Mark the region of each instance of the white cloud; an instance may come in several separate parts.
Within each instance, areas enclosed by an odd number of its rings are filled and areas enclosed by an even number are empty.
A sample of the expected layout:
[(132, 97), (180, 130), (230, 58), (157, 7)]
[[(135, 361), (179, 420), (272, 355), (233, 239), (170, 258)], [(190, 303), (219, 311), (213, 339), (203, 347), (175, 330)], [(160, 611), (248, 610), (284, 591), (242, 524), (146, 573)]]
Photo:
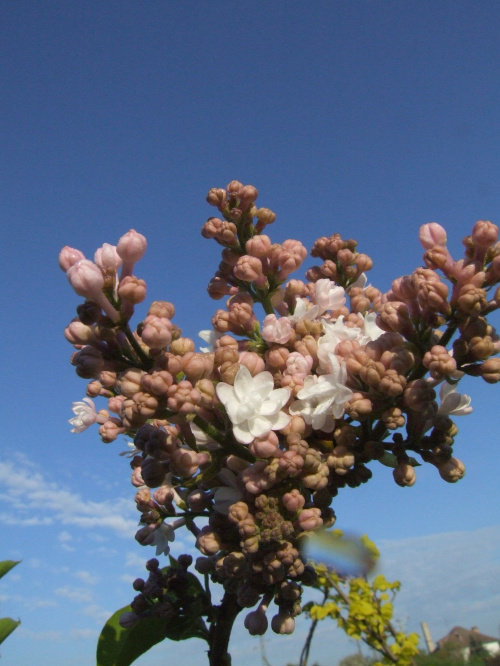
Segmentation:
[(95, 585), (99, 582), (100, 578), (86, 571), (78, 571), (74, 573), (75, 578), (76, 577), (84, 583), (91, 585)]
[[(101, 625), (102, 625), (111, 617), (113, 613), (103, 608), (97, 604), (92, 604), (82, 610), (82, 613), (94, 619)], [(126, 603), (122, 604), (126, 606)]]
[(18, 636), (26, 639), (27, 638), (37, 641), (42, 641), (59, 642), (62, 640), (63, 634), (57, 631), (33, 631), (26, 628), (21, 624), (16, 631), (16, 636)]
[(84, 588), (73, 588), (66, 587), (62, 588), (55, 589), (55, 594), (69, 599), (72, 601), (81, 602), (91, 602), (93, 598), (92, 591)]
[[(136, 552), (127, 552), (125, 559), (125, 567), (131, 567), (143, 569), (145, 572), (145, 564), (149, 558), (146, 551), (144, 557), (139, 556)], [(153, 550), (148, 552), (154, 552)]]
[(99, 633), (96, 629), (77, 629), (70, 631), (70, 637), (74, 640), (85, 640), (91, 638), (94, 640), (98, 639)]
[[(5, 491), (0, 495), (1, 503), (9, 505), (9, 511), (0, 514), (0, 523), (19, 526), (37, 526), (54, 524), (67, 525), (91, 529), (102, 528), (121, 537), (131, 538), (136, 530), (136, 522), (132, 517), (135, 513), (132, 499), (120, 498), (97, 502), (83, 499), (80, 495), (61, 488), (59, 484), (49, 481), (31, 465), (9, 462), (0, 462), (0, 481)], [(68, 539), (64, 536), (62, 540), (69, 548)]]

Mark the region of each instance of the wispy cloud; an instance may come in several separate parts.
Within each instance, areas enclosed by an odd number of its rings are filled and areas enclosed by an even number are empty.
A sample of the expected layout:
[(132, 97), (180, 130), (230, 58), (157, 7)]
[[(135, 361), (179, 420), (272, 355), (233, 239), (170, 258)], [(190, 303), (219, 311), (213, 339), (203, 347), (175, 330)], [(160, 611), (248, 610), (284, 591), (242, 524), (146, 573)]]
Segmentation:
[(59, 596), (64, 597), (76, 602), (91, 602), (93, 599), (92, 591), (84, 588), (73, 588), (66, 587), (62, 588), (55, 589), (55, 594)]
[(86, 571), (78, 571), (74, 573), (74, 576), (83, 582), (89, 585), (95, 585), (99, 582), (100, 578)]
[(99, 636), (99, 631), (95, 629), (75, 629), (70, 631), (70, 637), (74, 640), (85, 640), (90, 638), (94, 640)]
[[(63, 488), (58, 484), (48, 480), (37, 470), (24, 460), (0, 462), (0, 483), (4, 489), (0, 496), (2, 503), (9, 506), (9, 510), (0, 514), (0, 523), (25, 527), (57, 524), (92, 529), (100, 528), (111, 532), (118, 536), (129, 538), (135, 534), (137, 521), (133, 518), (135, 509), (130, 498), (118, 498), (97, 502), (83, 499), (80, 495)], [(64, 536), (61, 541), (67, 548), (72, 548), (71, 541)]]
[(470, 627), (476, 624), (484, 633), (499, 632), (493, 618), (500, 616), (500, 596), (494, 583), (500, 578), (500, 525), (468, 532), (445, 533), (396, 541), (383, 541), (378, 543), (382, 556), (382, 570), (388, 578), (402, 581), (402, 588), (396, 602), (396, 613), (402, 618), (407, 618), (413, 629), (423, 620), (428, 623), (435, 639), (439, 638), (455, 625)]
[[(125, 555), (125, 566), (128, 567), (139, 568), (145, 571), (145, 564), (148, 558), (148, 553), (145, 551), (144, 557), (139, 556), (136, 552), (127, 552)], [(150, 552), (155, 552), (153, 551), (147, 551)]]
[(33, 631), (26, 628), (21, 624), (18, 629), (18, 633), (19, 637), (28, 638), (37, 641), (41, 641), (60, 642), (63, 637), (63, 633), (56, 631)]
[(94, 619), (101, 625), (102, 625), (110, 618), (114, 611), (111, 612), (105, 609), (101, 606), (97, 604), (93, 604), (88, 606), (82, 610), (83, 614), (90, 617)]

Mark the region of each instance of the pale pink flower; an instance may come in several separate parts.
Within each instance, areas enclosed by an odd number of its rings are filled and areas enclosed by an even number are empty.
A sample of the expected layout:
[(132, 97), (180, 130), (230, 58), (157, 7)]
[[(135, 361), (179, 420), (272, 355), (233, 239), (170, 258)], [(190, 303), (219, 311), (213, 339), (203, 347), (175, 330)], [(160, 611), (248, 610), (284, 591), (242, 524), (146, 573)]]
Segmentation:
[(277, 318), (275, 314), (268, 314), (264, 320), (262, 330), (262, 337), (268, 342), (272, 342), (280, 344), (285, 344), (290, 339), (292, 328), (290, 320), (286, 317)]
[(346, 301), (344, 289), (340, 286), (337, 285), (328, 278), (324, 278), (317, 281), (314, 286), (315, 290), (314, 295), (314, 301), (319, 307), (321, 314), (328, 310), (338, 310), (344, 305)]
[(324, 320), (322, 321), (324, 333), (318, 340), (318, 357), (321, 369), (325, 369), (328, 365), (330, 355), (335, 353), (337, 346), (341, 341), (348, 340), (354, 340), (358, 341), (362, 333), (361, 329), (356, 327), (348, 327), (343, 322), (344, 317), (340, 315), (334, 323)]
[(232, 423), (234, 436), (241, 443), (248, 444), (256, 437), (262, 437), (271, 430), (278, 430), (284, 428), (290, 421), (289, 415), (282, 411), (290, 396), (290, 390), (286, 388), (274, 389), (274, 381), (270, 372), (262, 372), (253, 377), (245, 366), (241, 366), (236, 375), (233, 386), (220, 381), (216, 388), (217, 395), (223, 404)]
[(290, 415), (300, 415), (308, 425), (312, 425), (313, 429), (332, 433), (335, 423), (335, 419), (341, 418), (345, 410), (345, 404), (353, 397), (353, 392), (345, 386), (347, 375), (345, 362), (340, 363), (334, 354), (329, 354), (329, 374), (321, 375), (308, 375), (304, 381), (304, 388), (299, 391), (297, 395), (298, 400), (294, 401), (289, 408)]
[(313, 358), (309, 355), (304, 355), (298, 352), (293, 352), (287, 357), (286, 366), (285, 374), (297, 376), (304, 378), (309, 374), (313, 364)]
[(470, 406), (471, 400), (470, 396), (458, 393), (457, 386), (444, 381), (441, 385), (439, 393), (441, 401), (441, 403), (438, 409), (438, 414), (453, 416), (457, 416), (466, 415), (472, 412), (473, 408)]

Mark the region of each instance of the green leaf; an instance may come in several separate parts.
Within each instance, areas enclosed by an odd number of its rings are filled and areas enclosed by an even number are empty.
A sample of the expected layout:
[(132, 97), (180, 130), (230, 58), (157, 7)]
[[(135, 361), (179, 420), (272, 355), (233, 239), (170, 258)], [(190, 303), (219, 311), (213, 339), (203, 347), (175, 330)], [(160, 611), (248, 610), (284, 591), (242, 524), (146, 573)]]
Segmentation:
[(378, 459), (379, 462), (384, 465), (388, 467), (394, 468), (397, 466), (398, 462), (396, 457), (393, 453), (385, 452), (382, 457)]
[(124, 612), (131, 612), (131, 607), (127, 606), (114, 613), (104, 626), (98, 641), (96, 659), (97, 657), (97, 666), (128, 666), (136, 660), (139, 656), (148, 651), (151, 647), (165, 639), (165, 620), (157, 618), (148, 618), (142, 619), (130, 629), (126, 629), (120, 626), (119, 619)]
[[(394, 454), (387, 452), (385, 452), (383, 456), (377, 460), (384, 465), (391, 468), (396, 468), (398, 464), (398, 460)], [(422, 465), (414, 458), (409, 456), (407, 463), (413, 467), (417, 467)]]
[(20, 621), (16, 621), (10, 618), (0, 618), (0, 644), (14, 631), (16, 627), (22, 623)]
[(0, 579), (21, 561), (4, 560), (6, 561), (0, 561)]
[(120, 626), (119, 619), (124, 612), (131, 612), (131, 607), (127, 606), (114, 613), (104, 626), (98, 641), (97, 652), (97, 666), (128, 666), (152, 647), (166, 638), (177, 641), (184, 640), (195, 637), (207, 639), (207, 630), (204, 622), (198, 615), (188, 616), (178, 615), (169, 619), (165, 619), (154, 617), (141, 618), (133, 627), (126, 629)]

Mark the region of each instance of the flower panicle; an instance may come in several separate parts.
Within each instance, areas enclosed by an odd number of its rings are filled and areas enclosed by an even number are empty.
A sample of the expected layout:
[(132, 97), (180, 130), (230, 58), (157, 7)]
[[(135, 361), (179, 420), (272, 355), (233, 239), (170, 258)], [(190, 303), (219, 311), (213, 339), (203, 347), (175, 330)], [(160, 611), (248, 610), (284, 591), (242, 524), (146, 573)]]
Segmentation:
[[(304, 586), (315, 584), (315, 573), (305, 560), (301, 544), (310, 534), (333, 527), (336, 517), (332, 505), (338, 492), (367, 483), (375, 472), (384, 473), (391, 467), (393, 481), (405, 488), (415, 484), (419, 464), (431, 463), (442, 479), (453, 484), (464, 476), (464, 464), (454, 456), (453, 447), (458, 431), (453, 419), (471, 413), (471, 398), (458, 392), (462, 376), (480, 376), (488, 383), (500, 382), (500, 339), (487, 317), (500, 306), (500, 250), (496, 225), (479, 221), (465, 240), (464, 258), (454, 260), (447, 249), (446, 231), (435, 222), (420, 229), (425, 266), (395, 280), (385, 294), (367, 282), (372, 259), (358, 250), (357, 241), (335, 234), (317, 239), (310, 254), (322, 262), (306, 271), (304, 280), (292, 277), (306, 258), (305, 246), (294, 239), (275, 244), (265, 232), (277, 216), (269, 209), (256, 207), (258, 192), (254, 187), (232, 180), (225, 189), (213, 188), (206, 198), (222, 217), (210, 217), (201, 232), (222, 246), (222, 260), (209, 286), (209, 296), (226, 301), (213, 315), (211, 328), (200, 332), (202, 349), (175, 324), (175, 306), (167, 301), (153, 301), (142, 321), (130, 328), (135, 306), (146, 299), (146, 282), (132, 273), (148, 246), (144, 237), (132, 229), (113, 246), (105, 243), (89, 261), (79, 250), (64, 247), (58, 259), (74, 290), (84, 299), (64, 335), (75, 348), (71, 361), (78, 375), (87, 380), (87, 396), (73, 405), (72, 431), (77, 433), (97, 423), (102, 441), (110, 443), (123, 433), (134, 440), (129, 463), (141, 523), (135, 539), (144, 545), (155, 546), (157, 556), (168, 554), (177, 528), (191, 530), (200, 554), (194, 567), (235, 594), (239, 607), (251, 609), (244, 624), (251, 633), (261, 634), (270, 626), (277, 633), (292, 633)], [(133, 614), (140, 618), (145, 597), (155, 606), (162, 597), (142, 593)], [(279, 609), (269, 623), (266, 615), (272, 598)], [(105, 399), (107, 408), (97, 411), (94, 400)], [(256, 312), (256, 303), (262, 305), (263, 317)]]

